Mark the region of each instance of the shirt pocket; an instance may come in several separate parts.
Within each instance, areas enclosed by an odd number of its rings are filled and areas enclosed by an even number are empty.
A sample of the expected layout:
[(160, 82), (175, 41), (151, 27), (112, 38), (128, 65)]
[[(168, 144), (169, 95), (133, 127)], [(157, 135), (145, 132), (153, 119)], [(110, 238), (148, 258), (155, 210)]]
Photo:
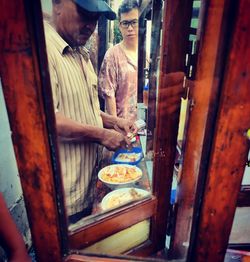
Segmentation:
[(98, 89), (97, 78), (95, 82), (94, 80), (91, 84), (91, 97), (93, 109), (94, 113), (97, 119), (98, 118), (99, 120), (100, 116), (100, 105), (98, 95)]

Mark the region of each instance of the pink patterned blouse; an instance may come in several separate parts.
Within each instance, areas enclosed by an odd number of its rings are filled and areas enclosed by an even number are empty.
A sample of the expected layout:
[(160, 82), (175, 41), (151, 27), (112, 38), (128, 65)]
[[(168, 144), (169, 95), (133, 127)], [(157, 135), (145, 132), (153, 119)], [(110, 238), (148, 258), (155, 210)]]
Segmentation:
[(127, 119), (133, 120), (137, 120), (137, 67), (126, 55), (119, 43), (109, 49), (106, 53), (100, 70), (99, 77), (99, 94), (105, 99), (106, 96), (116, 98), (116, 102), (117, 116)]

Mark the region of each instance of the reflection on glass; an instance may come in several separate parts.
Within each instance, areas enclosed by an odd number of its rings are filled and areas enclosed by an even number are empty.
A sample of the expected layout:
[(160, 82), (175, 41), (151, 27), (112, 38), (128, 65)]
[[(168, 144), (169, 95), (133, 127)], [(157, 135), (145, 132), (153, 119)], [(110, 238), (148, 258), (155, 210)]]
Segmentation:
[[(84, 1), (76, 3), (68, 0), (52, 0), (52, 7), (48, 11), (49, 6), (45, 0), (43, 5), (50, 15), (44, 15), (44, 28), (56, 120), (65, 202), (71, 228), (76, 224), (88, 223), (92, 217), (136, 201), (149, 197), (151, 189), (141, 143), (137, 133), (138, 129), (135, 124), (135, 120), (142, 115), (137, 116), (137, 75), (139, 6), (136, 1), (124, 1), (119, 8), (116, 24), (121, 36), (120, 41), (108, 50), (103, 61), (99, 75), (99, 85), (96, 73), (97, 66), (92, 64), (98, 56), (94, 51), (102, 47), (101, 39), (98, 48), (97, 22), (101, 15), (110, 20), (115, 20), (115, 13), (106, 3), (94, 10), (94, 1)], [(98, 97), (98, 84), (99, 92), (105, 100), (107, 113), (101, 112)], [(100, 176), (101, 170), (108, 165), (105, 179)], [(107, 27), (109, 32), (114, 24), (108, 23)], [(119, 41), (116, 32), (115, 39)], [(145, 133), (141, 127), (140, 132)], [(90, 38), (93, 33), (95, 37)]]

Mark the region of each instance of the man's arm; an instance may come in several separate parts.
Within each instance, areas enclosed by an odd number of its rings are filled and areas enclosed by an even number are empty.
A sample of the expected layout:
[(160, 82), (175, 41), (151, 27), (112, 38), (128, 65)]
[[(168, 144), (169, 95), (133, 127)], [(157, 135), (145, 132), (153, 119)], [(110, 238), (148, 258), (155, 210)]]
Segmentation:
[(65, 117), (62, 113), (58, 112), (56, 114), (56, 120), (57, 134), (60, 139), (60, 140), (72, 142), (81, 142), (90, 141), (99, 143), (101, 142), (101, 138), (104, 134), (104, 129), (97, 127), (89, 125), (82, 124), (69, 118)]
[[(65, 116), (58, 111), (56, 114), (56, 119), (57, 135), (61, 141), (70, 142), (79, 142), (79, 143), (88, 141), (89, 142), (94, 142), (102, 144), (110, 150), (114, 150), (118, 148), (123, 147), (129, 142), (126, 137), (117, 131), (98, 127), (90, 125), (86, 125), (70, 119)], [(116, 121), (111, 116), (109, 125), (115, 125)]]
[(113, 116), (117, 116), (116, 104), (116, 100), (115, 97), (113, 97), (105, 96), (105, 101), (106, 105), (107, 113)]
[(110, 115), (101, 111), (101, 115), (103, 122), (104, 127), (107, 128), (112, 128), (120, 132), (125, 135), (126, 135), (129, 133), (135, 133), (137, 132), (137, 128), (135, 127), (134, 122), (129, 120), (125, 119)]

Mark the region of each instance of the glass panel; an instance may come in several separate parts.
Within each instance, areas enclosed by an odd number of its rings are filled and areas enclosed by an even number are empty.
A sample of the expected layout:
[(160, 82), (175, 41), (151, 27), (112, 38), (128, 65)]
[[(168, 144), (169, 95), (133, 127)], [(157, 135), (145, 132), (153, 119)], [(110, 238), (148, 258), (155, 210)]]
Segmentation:
[[(250, 235), (248, 231), (249, 227), (249, 225), (250, 207), (246, 206), (248, 205), (249, 194), (245, 194), (250, 191), (249, 190), (250, 180), (250, 166), (249, 161), (248, 161), (245, 169), (242, 181), (242, 186), (241, 190), (242, 194), (240, 192), (239, 194), (238, 199), (238, 204), (241, 207), (237, 207), (235, 212), (233, 224), (231, 231), (229, 242), (229, 249), (231, 244), (235, 245), (236, 249), (249, 250), (250, 242)], [(250, 153), (249, 151), (248, 158), (249, 160), (250, 158)]]
[[(4, 231), (3, 227), (8, 231), (13, 230), (11, 236), (14, 237), (15, 231), (9, 226), (3, 223), (3, 221), (7, 222), (6, 221), (6, 214), (4, 210), (3, 201), (4, 201), (14, 221), (8, 221), (9, 225), (10, 223), (15, 222), (17, 227), (22, 235), (27, 248), (31, 248), (32, 243), (29, 226), (28, 220), (26, 212), (25, 205), (23, 197), (23, 193), (20, 182), (19, 172), (17, 166), (13, 145), (12, 140), (12, 132), (10, 128), (4, 97), (3, 95), (1, 77), (0, 79), (0, 124), (1, 122), (0, 135), (0, 180), (1, 216), (5, 215), (4, 221), (1, 217), (1, 232), (0, 255), (0, 261), (7, 261), (7, 257), (10, 247), (6, 246), (7, 242), (10, 246), (10, 241), (8, 238), (8, 233)], [(17, 241), (18, 245), (21, 246), (25, 243)], [(10, 254), (13, 256), (14, 252)]]
[[(163, 2), (159, 6), (159, 1), (141, 1), (141, 6), (122, 6), (117, 20), (108, 20), (94, 12), (88, 12), (80, 6), (69, 0), (54, 1), (52, 5), (50, 0), (42, 0), (44, 15), (44, 24), (48, 58), (55, 111), (62, 173), (65, 195), (65, 201), (69, 223), (69, 229), (71, 233), (80, 227), (99, 220), (109, 214), (114, 214), (114, 210), (123, 210), (130, 204), (140, 203), (152, 198), (153, 174), (153, 163), (155, 155), (153, 148), (155, 133), (156, 114), (159, 101), (164, 104), (164, 99), (158, 97), (160, 72), (159, 68), (162, 37), (162, 22)], [(183, 90), (184, 72), (174, 72), (167, 75), (166, 79), (170, 79), (169, 89), (176, 89), (176, 95), (173, 100), (174, 107), (173, 114), (177, 115), (178, 108), (182, 104), (178, 138), (176, 142), (176, 161), (175, 170), (171, 171), (173, 175), (173, 181), (171, 193), (171, 205), (175, 205), (179, 171), (182, 163), (182, 151), (184, 146), (187, 100), (181, 101), (180, 89)], [(138, 119), (136, 133), (133, 128), (124, 132), (123, 128)], [(117, 13), (122, 1), (110, 1), (110, 5)], [(113, 18), (110, 10), (106, 11), (106, 17)], [(110, 115), (100, 113), (100, 106)], [(89, 1), (85, 8), (93, 7)], [(167, 96), (168, 92), (162, 92), (163, 97)], [(194, 54), (194, 46), (191, 53), (186, 56)], [(190, 68), (191, 75), (192, 65), (185, 65)], [(124, 118), (117, 121), (116, 116)], [(195, 38), (190, 40), (195, 42)]]
[(150, 229), (150, 221), (145, 220), (139, 223), (123, 230), (113, 235), (90, 246), (83, 250), (87, 253), (98, 253), (114, 255), (118, 255), (123, 253), (141, 244), (146, 241), (149, 237)]
[(250, 213), (250, 207), (238, 207), (236, 210), (234, 218), (233, 224), (229, 241), (230, 244), (246, 244), (250, 245), (250, 223), (249, 219)]
[[(144, 156), (146, 145), (145, 134), (145, 107), (142, 103), (138, 104), (138, 113), (137, 109), (137, 84), (138, 50), (139, 18), (140, 12), (138, 4), (132, 1), (129, 5), (123, 5), (117, 20), (108, 20), (114, 15), (107, 5), (105, 13), (107, 17), (101, 16), (96, 12), (87, 12), (87, 8), (94, 8), (93, 3), (83, 7), (71, 1), (56, 1), (52, 4), (50, 0), (42, 0), (45, 34), (58, 135), (58, 142), (65, 195), (64, 194), (70, 230), (88, 224), (97, 219), (99, 215), (138, 201), (151, 198), (152, 172), (152, 165), (146, 164)], [(149, 29), (146, 36), (147, 50), (144, 57), (149, 57), (150, 43), (150, 25), (146, 25)], [(122, 1), (112, 1), (110, 5), (117, 14)], [(108, 114), (100, 114), (100, 105), (104, 101), (104, 109)], [(135, 125), (131, 126), (138, 118), (137, 126), (140, 136), (134, 131)], [(98, 100), (98, 88), (100, 96)], [(123, 120), (116, 118), (120, 116)]]
[(250, 152), (249, 150), (248, 159), (248, 163), (247, 161), (246, 166), (242, 182), (242, 185), (250, 185)]

